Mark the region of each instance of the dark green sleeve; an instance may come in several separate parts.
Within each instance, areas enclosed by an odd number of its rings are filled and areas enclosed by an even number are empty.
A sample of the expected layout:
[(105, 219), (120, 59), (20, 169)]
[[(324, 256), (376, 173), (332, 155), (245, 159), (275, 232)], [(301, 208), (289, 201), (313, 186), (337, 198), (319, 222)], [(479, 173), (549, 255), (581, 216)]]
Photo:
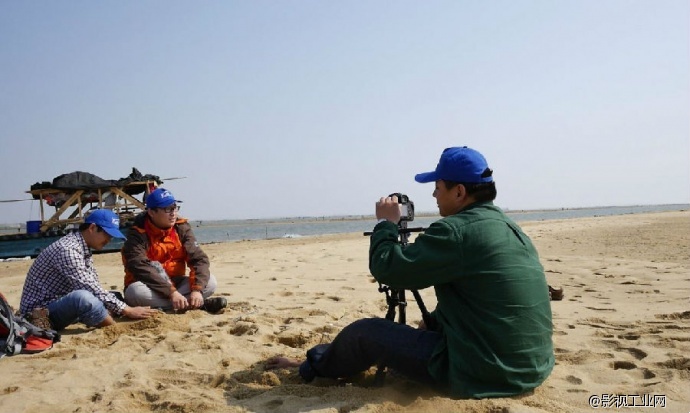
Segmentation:
[[(369, 263), (370, 271), (376, 280), (391, 287), (401, 289), (421, 289), (451, 281), (456, 276), (458, 270), (462, 268), (463, 252), (461, 247), (462, 237), (448, 225), (441, 221), (436, 221), (423, 233), (418, 236), (413, 243), (404, 248), (398, 242), (397, 226), (389, 222), (380, 223), (375, 228), (370, 241)], [(455, 271), (448, 271), (451, 267)]]

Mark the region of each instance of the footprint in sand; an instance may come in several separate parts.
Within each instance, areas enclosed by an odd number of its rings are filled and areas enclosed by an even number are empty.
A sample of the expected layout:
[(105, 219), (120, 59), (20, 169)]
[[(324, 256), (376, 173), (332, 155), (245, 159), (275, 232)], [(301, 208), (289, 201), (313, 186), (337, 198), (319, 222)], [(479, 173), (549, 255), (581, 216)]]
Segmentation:
[(635, 363), (627, 361), (615, 361), (610, 364), (614, 370), (628, 370), (635, 374), (639, 374), (643, 380), (646, 380), (655, 378), (658, 376), (654, 372), (646, 368), (639, 368)]
[(629, 332), (621, 335), (618, 335), (618, 338), (622, 339), (631, 340), (637, 340), (640, 338), (640, 334)]
[(19, 390), (19, 387), (17, 386), (9, 386), (2, 390), (2, 394), (4, 395), (8, 394), (13, 393)]
[(681, 357), (679, 358), (673, 358), (668, 360), (664, 362), (656, 363), (661, 366), (672, 369), (678, 370), (685, 371), (690, 373), (690, 358)]
[(690, 311), (686, 311), (682, 312), (667, 314), (655, 314), (655, 317), (660, 319), (669, 320), (677, 320), (690, 319)]
[(644, 379), (649, 379), (656, 378), (657, 376), (655, 373), (648, 369), (644, 368), (641, 369), (643, 376)]
[(647, 357), (648, 354), (644, 351), (636, 348), (621, 348), (621, 350), (624, 350), (630, 353), (634, 357), (638, 360), (641, 360)]
[(308, 337), (301, 333), (294, 334), (286, 334), (280, 335), (276, 337), (278, 343), (294, 348), (301, 348), (305, 346), (309, 341), (309, 337)]
[(332, 325), (325, 325), (327, 326), (318, 327), (313, 330), (317, 333), (324, 333), (328, 334), (338, 332), (336, 331), (340, 330)]
[(330, 314), (328, 312), (324, 310), (317, 309), (315, 310), (310, 310), (308, 315), (311, 316), (321, 316)]
[(581, 385), (583, 382), (583, 380), (577, 377), (570, 375), (569, 375), (565, 378), (568, 383), (577, 385)]
[(254, 323), (251, 323), (239, 321), (229, 330), (230, 334), (237, 336), (249, 335), (253, 335), (257, 333), (259, 329), (258, 325)]
[(614, 361), (612, 364), (613, 369), (616, 370), (620, 369), (631, 370), (637, 368), (637, 365), (631, 362), (627, 361)]
[[(622, 347), (620, 342), (617, 340), (602, 340), (602, 344), (603, 343), (613, 348), (617, 351), (623, 351), (627, 352), (633, 356), (636, 360), (641, 360), (647, 357), (648, 353), (642, 350), (637, 348), (627, 347)], [(624, 337), (619, 335), (618, 337), (620, 338)]]

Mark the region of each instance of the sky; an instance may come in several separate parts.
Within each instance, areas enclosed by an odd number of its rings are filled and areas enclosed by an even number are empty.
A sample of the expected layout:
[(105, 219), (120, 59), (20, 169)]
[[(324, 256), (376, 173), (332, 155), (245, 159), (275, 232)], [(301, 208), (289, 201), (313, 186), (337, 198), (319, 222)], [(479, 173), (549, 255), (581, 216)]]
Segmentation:
[[(685, 0), (362, 1), (118, 1), (0, 1), (0, 200), (27, 199), (30, 186), (69, 172), (86, 171), (108, 180), (127, 177), (133, 169), (165, 178), (186, 177), (162, 184), (184, 202), (180, 215), (196, 220), (373, 214), (376, 200), (393, 192), (406, 193), (420, 212), (437, 212), (432, 185), (415, 183), (414, 174), (434, 170), (444, 147), (469, 146), (484, 154), (494, 172), (498, 193), (495, 203), (507, 210), (690, 203), (690, 4)], [(0, 223), (17, 223), (39, 218), (37, 202), (0, 203)]]

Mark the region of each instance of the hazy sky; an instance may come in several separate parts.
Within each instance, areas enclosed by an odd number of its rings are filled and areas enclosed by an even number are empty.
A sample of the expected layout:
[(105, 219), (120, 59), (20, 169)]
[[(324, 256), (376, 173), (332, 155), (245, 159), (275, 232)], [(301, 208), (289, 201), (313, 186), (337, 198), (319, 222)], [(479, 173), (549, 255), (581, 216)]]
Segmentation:
[[(525, 209), (690, 202), (690, 8), (687, 0), (399, 1), (18, 1), (0, 0), (0, 199), (26, 198), (31, 184), (79, 169), (110, 180), (127, 176), (132, 168), (164, 178), (186, 176), (163, 184), (184, 202), (182, 215), (194, 219), (207, 219), (372, 214), (378, 197), (400, 191), (408, 194), (419, 211), (436, 211), (432, 184), (414, 183), (414, 174), (433, 170), (444, 147), (468, 145), (486, 154), (499, 188), (496, 204), (508, 209)], [(0, 223), (21, 222), (39, 217), (36, 202), (0, 203)]]

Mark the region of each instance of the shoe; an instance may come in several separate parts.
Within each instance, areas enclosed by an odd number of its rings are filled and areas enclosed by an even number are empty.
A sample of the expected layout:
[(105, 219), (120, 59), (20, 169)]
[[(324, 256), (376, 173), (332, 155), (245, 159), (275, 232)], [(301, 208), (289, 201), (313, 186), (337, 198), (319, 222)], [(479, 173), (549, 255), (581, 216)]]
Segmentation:
[(119, 301), (124, 302), (125, 300), (123, 295), (120, 291), (114, 290), (109, 290), (109, 292), (115, 296)]
[(33, 308), (32, 312), (25, 318), (30, 322), (30, 323), (37, 327), (48, 330), (52, 328), (49, 316), (49, 310), (44, 307)]
[(204, 304), (201, 308), (212, 314), (217, 314), (221, 312), (226, 308), (227, 304), (227, 300), (223, 297), (211, 297), (204, 300)]
[(562, 300), (564, 295), (563, 292), (563, 288), (560, 288), (556, 289), (550, 286), (549, 287), (549, 294), (550, 300), (555, 301), (560, 301)]
[(311, 366), (308, 361), (305, 360), (302, 364), (300, 364), (298, 371), (300, 375), (305, 383), (309, 383), (313, 381), (316, 376), (316, 373)]

